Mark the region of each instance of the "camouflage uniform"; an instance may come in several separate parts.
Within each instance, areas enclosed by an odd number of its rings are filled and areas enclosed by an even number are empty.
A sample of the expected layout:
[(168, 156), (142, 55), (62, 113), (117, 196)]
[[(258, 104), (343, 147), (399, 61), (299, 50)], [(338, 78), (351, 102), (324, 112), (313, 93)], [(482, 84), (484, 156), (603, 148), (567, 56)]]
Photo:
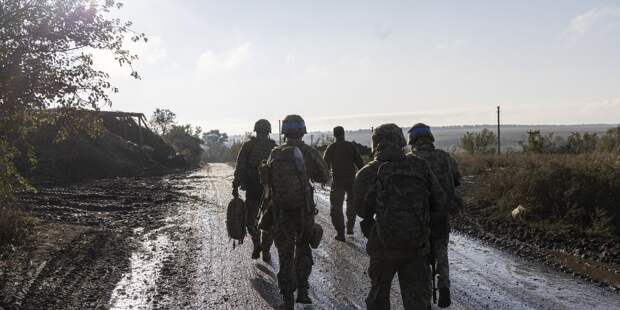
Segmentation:
[(252, 239), (254, 247), (253, 259), (257, 257), (260, 248), (263, 252), (267, 257), (272, 243), (272, 239), (268, 231), (263, 231), (262, 236), (257, 224), (257, 217), (263, 192), (263, 187), (260, 183), (260, 179), (258, 169), (263, 160), (267, 159), (271, 150), (276, 146), (276, 142), (262, 135), (257, 137), (253, 137), (242, 145), (237, 161), (233, 184), (234, 191), (238, 187), (246, 191), (247, 225), (247, 229)]
[(333, 182), (331, 187), (330, 196), (330, 201), (331, 205), (330, 212), (332, 223), (339, 236), (344, 236), (345, 225), (343, 215), (343, 203), (346, 193), (347, 201), (346, 215), (347, 219), (346, 225), (347, 233), (352, 234), (356, 218), (356, 213), (350, 201), (356, 170), (363, 168), (363, 162), (358, 150), (354, 144), (344, 140), (344, 130), (342, 130), (342, 136), (337, 136), (336, 141), (328, 146), (324, 154), (324, 158), (329, 168), (331, 169)]
[[(430, 231), (430, 242), (447, 237), (448, 231), (447, 223), (443, 221), (448, 203), (447, 198), (427, 163), (422, 159), (412, 156), (405, 156), (403, 149), (406, 143), (401, 129), (393, 124), (378, 126), (373, 135), (373, 146), (376, 151), (374, 160), (358, 172), (355, 180), (353, 192), (353, 202), (358, 213), (364, 220), (360, 224), (364, 233), (368, 239), (366, 249), (370, 257), (370, 265), (368, 271), (372, 286), (366, 301), (367, 309), (390, 309), (390, 293), (391, 285), (394, 275), (398, 273), (402, 296), (405, 309), (426, 309), (430, 306), (431, 292), (430, 284), (431, 274), (428, 260), (431, 249), (428, 240), (420, 240), (422, 245), (417, 248), (406, 247), (398, 248), (386, 248), (381, 241), (374, 223), (374, 219), (377, 200), (376, 183), (379, 166), (385, 162), (409, 161), (412, 166), (420, 173), (418, 178), (424, 184), (414, 184), (414, 188), (424, 188), (423, 192), (418, 193), (422, 197), (429, 197), (423, 205), (428, 208), (427, 226)], [(417, 225), (417, 223), (407, 223), (404, 225)]]
[[(416, 124), (410, 132), (410, 143), (412, 146), (412, 152), (409, 156), (417, 156), (427, 161), (449, 199), (451, 203), (449, 213), (456, 213), (461, 209), (462, 202), (455, 189), (460, 185), (461, 176), (456, 161), (447, 152), (435, 148), (434, 143), (434, 138), (430, 132), (430, 128), (423, 124)], [(437, 286), (439, 289), (444, 288), (450, 288), (448, 249), (449, 238), (445, 238), (436, 241), (433, 245), (436, 261), (438, 280)], [(421, 132), (415, 133), (415, 128), (422, 128)], [(445, 222), (450, 222), (446, 218)]]
[[(314, 214), (308, 214), (302, 211), (281, 210), (278, 206), (274, 204), (274, 221), (272, 231), (273, 238), (278, 251), (280, 268), (277, 275), (278, 283), (281, 292), (285, 298), (285, 307), (291, 308), (290, 299), (294, 291), (298, 290), (298, 302), (311, 303), (307, 295), (309, 286), (308, 279), (312, 269), (313, 261), (310, 243), (314, 221)], [(307, 175), (310, 181), (321, 183), (326, 183), (329, 179), (329, 172), (326, 164), (317, 150), (305, 144), (301, 139), (305, 130), (304, 124), (303, 132), (293, 137), (289, 136), (284, 132), (287, 137), (285, 146), (297, 146), (301, 151), (305, 162)], [(306, 210), (305, 206), (300, 206), (299, 210)], [(295, 118), (303, 121), (299, 116)], [(283, 123), (287, 123), (288, 116)], [(291, 178), (298, 177), (291, 174)]]

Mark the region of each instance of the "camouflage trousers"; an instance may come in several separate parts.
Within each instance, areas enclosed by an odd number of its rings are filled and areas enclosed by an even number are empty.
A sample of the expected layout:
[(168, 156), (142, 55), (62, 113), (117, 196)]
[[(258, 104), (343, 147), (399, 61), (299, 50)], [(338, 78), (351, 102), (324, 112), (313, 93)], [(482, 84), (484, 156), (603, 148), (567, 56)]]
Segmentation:
[(351, 201), (352, 193), (352, 186), (341, 186), (333, 185), (330, 192), (330, 204), (331, 202), (330, 214), (332, 223), (335, 229), (339, 234), (344, 233), (345, 227), (344, 219), (343, 214), (343, 203), (345, 199), (345, 193), (347, 202), (346, 215), (347, 220), (346, 227), (348, 230), (352, 230), (355, 224), (356, 218), (356, 214), (355, 209), (351, 207), (352, 205)]
[(372, 310), (390, 310), (390, 291), (393, 279), (396, 274), (398, 275), (404, 309), (409, 310), (425, 310), (429, 307), (432, 294), (430, 283), (431, 277), (431, 272), (427, 256), (407, 258), (391, 258), (371, 256), (368, 272), (371, 282), (371, 289), (366, 300), (367, 309)]
[(448, 247), (449, 239), (447, 238), (445, 239), (435, 240), (433, 244), (433, 250), (435, 254), (436, 258), (436, 272), (438, 275), (437, 288), (450, 288), (450, 275), (449, 268)]
[(303, 221), (298, 214), (295, 216), (281, 216), (274, 227), (273, 232), (273, 238), (278, 252), (280, 268), (277, 275), (278, 283), (280, 290), (282, 294), (292, 293), (299, 288), (308, 289), (309, 285), (308, 279), (311, 273), (313, 262), (310, 240), (312, 229), (314, 222), (314, 216), (308, 215)]
[(252, 191), (248, 190), (246, 193), (246, 225), (248, 233), (251, 237), (254, 247), (261, 247), (265, 252), (269, 251), (273, 242), (271, 235), (269, 231), (262, 231), (262, 237), (261, 235), (261, 231), (258, 227), (258, 222), (257, 218), (260, 207), (260, 201), (262, 197), (262, 191)]

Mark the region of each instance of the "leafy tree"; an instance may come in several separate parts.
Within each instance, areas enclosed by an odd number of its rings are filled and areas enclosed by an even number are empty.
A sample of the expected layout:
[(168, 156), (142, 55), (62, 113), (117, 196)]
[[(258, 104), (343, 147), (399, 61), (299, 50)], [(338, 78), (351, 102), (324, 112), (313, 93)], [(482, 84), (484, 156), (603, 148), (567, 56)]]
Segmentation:
[(210, 147), (222, 145), (227, 142), (228, 142), (228, 135), (225, 133), (223, 133), (218, 130), (211, 130), (210, 132), (204, 133), (202, 137), (204, 142), (207, 147)]
[(608, 129), (605, 134), (601, 136), (598, 147), (600, 151), (609, 152), (620, 152), (620, 126)]
[(30, 158), (30, 164), (35, 161), (31, 146), (27, 142), (27, 135), (43, 122), (60, 124), (57, 139), (62, 139), (72, 133), (85, 131), (93, 135), (97, 134), (100, 124), (94, 113), (84, 113), (84, 109), (97, 110), (101, 107), (111, 105), (110, 94), (119, 91), (109, 83), (109, 74), (94, 68), (92, 50), (110, 50), (121, 66), (128, 66), (132, 77), (140, 78), (130, 65), (138, 58), (123, 46), (126, 37), (130, 36), (133, 41), (146, 40), (145, 34), (137, 34), (130, 29), (132, 24), (110, 16), (113, 10), (120, 9), (122, 5), (113, 0), (100, 1), (82, 0), (0, 0), (0, 200), (8, 198), (16, 188), (27, 185), (15, 166), (15, 161), (25, 156)]
[(519, 142), (524, 152), (535, 153), (539, 154), (558, 153), (565, 153), (568, 147), (566, 142), (561, 137), (553, 135), (554, 133), (543, 134), (538, 130), (528, 130), (527, 143)]
[(153, 113), (149, 122), (155, 131), (161, 135), (166, 135), (170, 128), (175, 124), (176, 120), (176, 114), (168, 109), (161, 109), (157, 108)]
[(496, 150), (497, 137), (496, 137), (495, 133), (490, 130), (485, 128), (481, 131), (476, 133), (467, 132), (460, 138), (459, 144), (465, 151), (471, 154), (480, 153), (485, 154), (494, 153)]
[(170, 129), (166, 134), (162, 136), (164, 140), (172, 146), (190, 165), (194, 166), (199, 164), (203, 153), (202, 142), (200, 135), (202, 131), (200, 127), (193, 127), (190, 125), (172, 125)]
[(587, 132), (582, 134), (578, 132), (574, 132), (567, 138), (566, 142), (566, 146), (567, 152), (578, 154), (585, 153), (590, 153), (595, 151), (597, 146), (599, 143), (599, 136), (595, 133), (589, 133)]

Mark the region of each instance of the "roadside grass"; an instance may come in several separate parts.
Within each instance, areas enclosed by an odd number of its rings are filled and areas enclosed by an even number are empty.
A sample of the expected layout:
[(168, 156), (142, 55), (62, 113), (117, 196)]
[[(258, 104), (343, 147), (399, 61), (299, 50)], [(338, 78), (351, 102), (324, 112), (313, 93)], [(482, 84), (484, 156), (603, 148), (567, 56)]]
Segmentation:
[(562, 155), (532, 154), (507, 154), (502, 156), (492, 155), (460, 155), (456, 156), (464, 175), (477, 175), (478, 182), (467, 195), (473, 207), (489, 220), (500, 222), (513, 220), (510, 212), (520, 204), (527, 209), (523, 221), (527, 226), (568, 233), (574, 235), (620, 238), (620, 156), (613, 154)]
[(33, 218), (23, 212), (4, 207), (0, 208), (0, 249), (4, 248), (11, 245), (15, 246), (21, 244), (27, 237), (34, 223)]

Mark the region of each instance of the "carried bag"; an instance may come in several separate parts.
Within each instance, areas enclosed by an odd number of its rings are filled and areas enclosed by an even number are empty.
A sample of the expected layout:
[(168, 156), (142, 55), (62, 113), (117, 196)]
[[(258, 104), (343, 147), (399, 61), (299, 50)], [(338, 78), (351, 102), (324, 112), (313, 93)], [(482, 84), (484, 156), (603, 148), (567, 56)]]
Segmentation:
[(238, 244), (242, 244), (247, 233), (246, 226), (247, 221), (246, 216), (246, 209), (245, 204), (243, 200), (239, 198), (233, 198), (228, 205), (227, 210), (227, 214), (226, 225), (229, 238), (234, 240), (233, 243), (233, 249), (236, 245), (235, 242), (236, 240)]
[(389, 249), (415, 249), (423, 247), (428, 241), (430, 237), (430, 214), (428, 203), (429, 192), (426, 186), (426, 177), (420, 173), (413, 162), (406, 160), (393, 162), (385, 162), (379, 166), (376, 183), (376, 227), (378, 236), (383, 246)]

